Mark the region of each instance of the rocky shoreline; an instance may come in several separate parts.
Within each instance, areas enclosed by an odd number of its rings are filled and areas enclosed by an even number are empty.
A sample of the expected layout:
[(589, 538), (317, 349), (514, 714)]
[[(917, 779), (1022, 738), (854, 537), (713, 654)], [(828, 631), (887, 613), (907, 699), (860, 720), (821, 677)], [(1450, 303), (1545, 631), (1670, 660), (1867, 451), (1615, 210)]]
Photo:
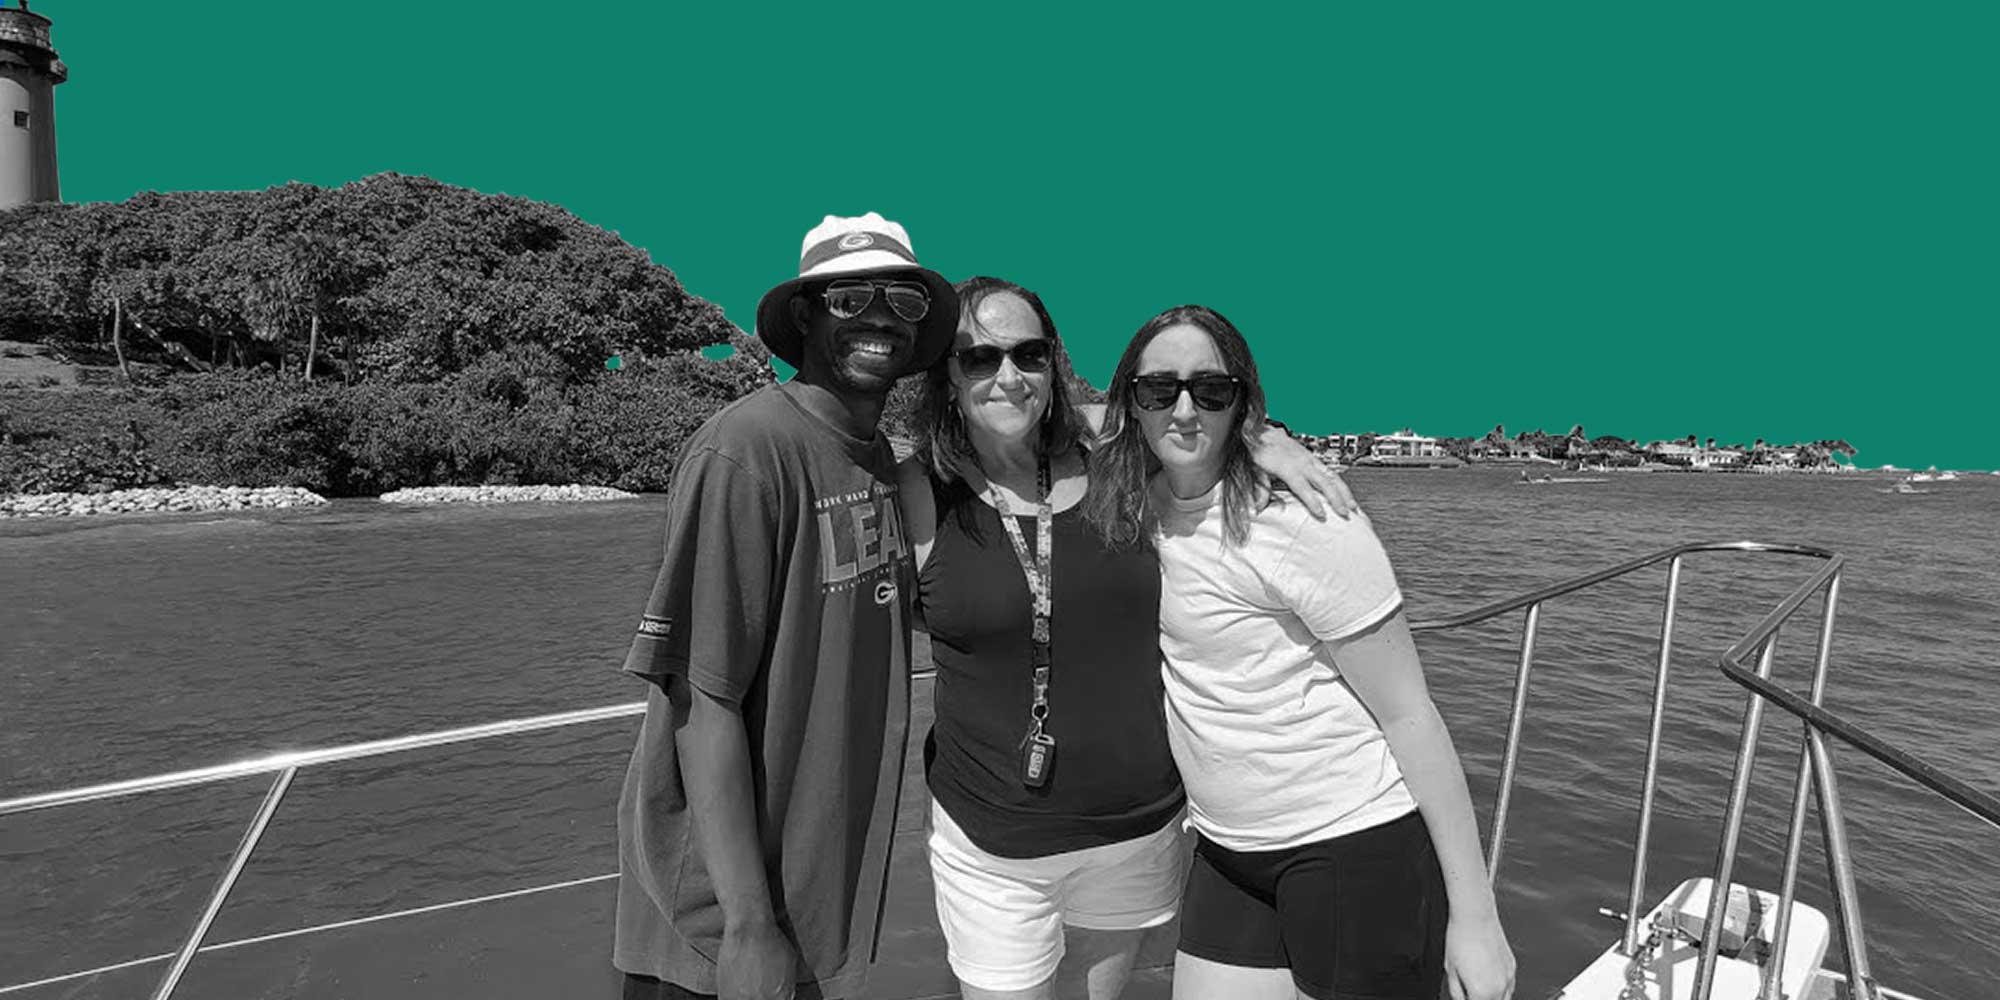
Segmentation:
[[(97, 493), (0, 494), (0, 518), (32, 518), (137, 513), (164, 513), (287, 508), (328, 504), (327, 498), (298, 487), (242, 487), (188, 486), (129, 489)], [(570, 484), (561, 486), (422, 487), (395, 491), (378, 497), (382, 502), (412, 504), (538, 502), (588, 502), (633, 499), (639, 495), (611, 488)]]
[(404, 489), (382, 494), (379, 498), (382, 502), (418, 504), (463, 503), (552, 502), (590, 502), (634, 499), (639, 495), (608, 487), (571, 484), (559, 486), (537, 485), (533, 486), (425, 487)]
[(121, 513), (188, 512), (285, 508), (327, 504), (326, 498), (298, 487), (241, 487), (190, 486), (129, 489), (97, 493), (16, 494), (0, 496), (0, 517), (80, 516)]

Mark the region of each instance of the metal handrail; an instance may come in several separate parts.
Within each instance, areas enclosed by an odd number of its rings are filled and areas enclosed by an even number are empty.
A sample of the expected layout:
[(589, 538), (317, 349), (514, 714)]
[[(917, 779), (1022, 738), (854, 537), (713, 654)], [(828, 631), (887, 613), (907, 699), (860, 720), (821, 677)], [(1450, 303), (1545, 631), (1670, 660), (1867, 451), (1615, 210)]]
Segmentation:
[(1741, 551), (1803, 556), (1831, 560), (1839, 558), (1833, 551), (1814, 546), (1741, 540), (1686, 543), (1659, 550), (1614, 566), (1554, 583), (1520, 596), (1505, 599), (1448, 617), (1411, 623), (1411, 629), (1418, 632), (1450, 629), (1486, 621), (1507, 612), (1528, 607), (1685, 555), (1703, 552)]
[(644, 712), (645, 702), (635, 702), (505, 721), (311, 751), (284, 753), (247, 761), (9, 799), (0, 801), (0, 817), (174, 788), (184, 788), (275, 772), (278, 776), (266, 794), (219, 881), (153, 995), (154, 1000), (166, 1000), (173, 994), (191, 961), (200, 952), (209, 931), (301, 768), (631, 716)]
[(1682, 560), (1693, 553), (1736, 551), (1802, 556), (1827, 560), (1836, 570), (1842, 559), (1834, 552), (1815, 546), (1742, 540), (1686, 543), (1662, 549), (1607, 568), (1553, 583), (1536, 590), (1444, 618), (1410, 623), (1413, 632), (1443, 631), (1487, 622), (1511, 611), (1526, 610), (1502, 767), (1487, 843), (1488, 881), (1497, 881), (1517, 771), (1542, 603), (1666, 562), (1669, 567), (1651, 709), (1646, 762), (1635, 841), (1633, 868), (1629, 883), (1622, 951), (1635, 955), (1640, 945), (1640, 925), (1659, 767), (1659, 753), (1668, 691), (1672, 643)]
[(0, 816), (177, 788), (182, 788), (326, 764), (642, 714), (646, 703), (640, 701), (510, 720), (316, 750), (279, 754), (233, 763), (0, 800)]
[[(1850, 996), (1866, 1000), (1898, 994), (1878, 986), (1870, 969), (1836, 776), (1824, 735), (1828, 732), (1904, 776), (2000, 830), (2000, 798), (1969, 785), (1915, 754), (1892, 745), (1822, 706), (1843, 560), (1835, 559), (1795, 590), (1717, 659), (1722, 674), (1748, 691), (1743, 728), (1714, 881), (1696, 971), (1693, 996), (1708, 997), (1718, 965), (1720, 931), (1762, 722), (1762, 710), (1768, 702), (1791, 714), (1802, 723), (1801, 746), (1774, 939), (1760, 994), (1761, 1000), (1780, 1000), (1780, 979), (1798, 867), (1808, 792), (1817, 799), (1832, 893), (1841, 924), (1841, 942)], [(1810, 696), (1804, 699), (1770, 681), (1779, 630), (1816, 592), (1825, 592), (1825, 606)], [(1759, 660), (1754, 671), (1745, 667), (1744, 660), (1755, 652)]]
[[(1896, 993), (1880, 989), (1870, 971), (1835, 774), (1824, 734), (1829, 733), (1999, 829), (2000, 799), (1946, 773), (1943, 769), (1878, 737), (1822, 706), (1844, 557), (1815, 546), (1742, 542), (1692, 543), (1676, 546), (1443, 619), (1412, 623), (1412, 631), (1439, 631), (1485, 622), (1511, 611), (1525, 609), (1518, 671), (1488, 847), (1488, 879), (1497, 879), (1517, 765), (1541, 608), (1545, 602), (1665, 561), (1669, 569), (1632, 874), (1620, 952), (1636, 958), (1640, 950), (1639, 927), (1682, 558), (1695, 552), (1754, 551), (1822, 558), (1827, 564), (1794, 590), (1717, 660), (1721, 673), (1749, 691), (1692, 993), (1699, 1000), (1710, 997), (1718, 964), (1721, 934), (1765, 703), (1775, 704), (1804, 723), (1772, 952), (1762, 971), (1761, 1000), (1780, 1000), (1782, 968), (1802, 846), (1807, 794), (1816, 796), (1832, 890), (1841, 924), (1841, 943), (1851, 998), (1870, 1000)], [(1802, 698), (1770, 682), (1779, 628), (1822, 591), (1825, 600), (1810, 698)], [(1754, 670), (1743, 665), (1753, 653), (1758, 660)]]
[[(1638, 926), (1682, 558), (1694, 553), (1734, 551), (1817, 557), (1828, 562), (1719, 658), (1722, 673), (1749, 691), (1744, 728), (1694, 994), (1704, 999), (1710, 992), (1728, 887), (1764, 703), (1774, 704), (1803, 722), (1802, 746), (1775, 955), (1766, 974), (1765, 995), (1774, 998), (1797, 863), (1806, 789), (1816, 791), (1853, 990), (1863, 1000), (1878, 994), (1868, 971), (1830, 755), (1821, 734), (1829, 733), (1999, 828), (2000, 798), (1971, 786), (1821, 706), (1843, 558), (1815, 546), (1737, 541), (1678, 545), (1446, 618), (1411, 623), (1413, 632), (1441, 631), (1489, 621), (1514, 610), (1526, 610), (1508, 737), (1489, 842), (1489, 878), (1496, 878), (1517, 764), (1541, 607), (1544, 602), (1665, 562), (1669, 565), (1650, 731), (1623, 951), (1636, 956)], [(170, 996), (191, 959), (199, 953), (603, 880), (604, 875), (207, 946), (202, 941), (297, 772), (307, 767), (638, 715), (646, 709), (643, 700), (322, 749), (280, 754), (235, 763), (0, 800), (0, 816), (273, 773), (278, 774), (206, 907), (179, 951), (29, 983), (0, 987), (0, 994), (172, 958), (173, 964), (154, 995), (157, 1000)], [(1827, 594), (1812, 696), (1804, 699), (1768, 681), (1781, 625), (1822, 589)], [(1742, 665), (1754, 653), (1759, 661), (1754, 671)], [(928, 669), (912, 676), (922, 680), (936, 673)]]

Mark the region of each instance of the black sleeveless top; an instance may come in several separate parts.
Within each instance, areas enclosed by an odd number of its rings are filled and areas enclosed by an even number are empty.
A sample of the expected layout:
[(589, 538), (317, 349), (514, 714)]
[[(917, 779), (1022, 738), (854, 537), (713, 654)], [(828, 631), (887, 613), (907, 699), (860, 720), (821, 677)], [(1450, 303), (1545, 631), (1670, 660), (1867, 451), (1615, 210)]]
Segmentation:
[[(936, 719), (925, 745), (926, 774), (933, 796), (976, 845), (997, 857), (1038, 857), (1128, 840), (1157, 831), (1177, 814), (1185, 799), (1165, 735), (1158, 615), (1160, 578), (1156, 556), (1149, 550), (1110, 552), (1076, 506), (1053, 515), (1052, 668), (1048, 733), (1058, 741), (1056, 766), (1044, 787), (1030, 790), (1019, 779), (1020, 746), (1029, 728), (1031, 599), (1021, 566), (998, 514), (962, 482), (944, 485), (931, 479), (938, 517), (933, 548), (919, 576), (918, 602), (933, 641)], [(1016, 517), (1031, 554), (1036, 544), (1035, 517)]]

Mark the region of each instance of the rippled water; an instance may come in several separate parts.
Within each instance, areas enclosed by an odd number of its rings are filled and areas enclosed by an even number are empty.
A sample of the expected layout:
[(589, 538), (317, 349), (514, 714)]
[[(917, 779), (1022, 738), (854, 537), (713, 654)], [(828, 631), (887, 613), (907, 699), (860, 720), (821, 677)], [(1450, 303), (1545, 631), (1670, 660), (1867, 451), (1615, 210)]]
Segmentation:
[[(0, 524), (0, 797), (226, 761), (253, 755), (630, 700), (640, 691), (615, 670), (657, 564), (661, 501), (415, 510), (350, 500), (317, 510)], [(2000, 719), (1991, 667), (2000, 644), (2000, 476), (1942, 484), (1928, 496), (1884, 495), (1880, 478), (1626, 474), (1599, 485), (1520, 486), (1511, 472), (1358, 471), (1349, 475), (1395, 557), (1415, 619), (1435, 618), (1683, 541), (1746, 538), (1820, 544), (1848, 556), (1828, 703), (1986, 789), (2000, 788)], [(612, 808), (633, 731), (628, 721), (330, 769), (302, 776), (211, 938), (216, 941), (614, 870)], [(1623, 908), (1665, 574), (1658, 568), (1548, 606), (1502, 880), (1502, 901), (1522, 964), (1522, 998), (1546, 996), (1618, 933), (1596, 907)], [(0, 819), (0, 982), (21, 981), (172, 949), (254, 810), (264, 784), (253, 781)], [(1883, 983), (1935, 998), (1986, 996), (2000, 975), (2000, 835), (1851, 752), (1837, 753), (1875, 968)], [(1649, 900), (1712, 864), (1743, 693), (1712, 670), (1715, 655), (1819, 564), (1794, 557), (1695, 556), (1685, 570)], [(486, 957), (580, 942), (609, 951), (603, 892), (582, 903), (545, 896), (472, 934), (453, 918), (420, 918), (368, 937), (291, 942), (253, 959), (250, 948), (202, 959), (182, 996), (293, 995), (310, 982), (332, 997), (363, 989), (357, 970), (447, 948)], [(1421, 640), (1427, 668), (1484, 812), (1494, 787), (1521, 627), (1519, 616)], [(1774, 886), (1788, 818), (1793, 727), (1778, 724), (1764, 742), (1739, 879)], [(1804, 688), (1817, 619), (1790, 627), (1779, 640), (1778, 675)], [(25, 994), (38, 997), (142, 995), (156, 968)], [(1809, 828), (1804, 899), (1827, 907), (1816, 828)], [(523, 973), (516, 996), (558, 990)], [(388, 976), (422, 993), (422, 970)]]

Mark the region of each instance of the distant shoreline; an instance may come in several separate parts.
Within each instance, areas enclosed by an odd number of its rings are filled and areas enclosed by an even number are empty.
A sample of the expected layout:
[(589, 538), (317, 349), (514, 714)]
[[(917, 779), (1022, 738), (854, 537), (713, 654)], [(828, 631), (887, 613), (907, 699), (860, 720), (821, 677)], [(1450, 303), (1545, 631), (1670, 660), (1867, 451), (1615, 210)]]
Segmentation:
[[(181, 513), (282, 509), (326, 505), (330, 500), (305, 489), (292, 487), (180, 486), (116, 490), (97, 493), (75, 492), (0, 495), (0, 519), (70, 517), (122, 514)], [(379, 502), (417, 505), (540, 502), (598, 502), (639, 498), (637, 494), (607, 487), (570, 484), (557, 486), (425, 487), (394, 491), (376, 498)]]

